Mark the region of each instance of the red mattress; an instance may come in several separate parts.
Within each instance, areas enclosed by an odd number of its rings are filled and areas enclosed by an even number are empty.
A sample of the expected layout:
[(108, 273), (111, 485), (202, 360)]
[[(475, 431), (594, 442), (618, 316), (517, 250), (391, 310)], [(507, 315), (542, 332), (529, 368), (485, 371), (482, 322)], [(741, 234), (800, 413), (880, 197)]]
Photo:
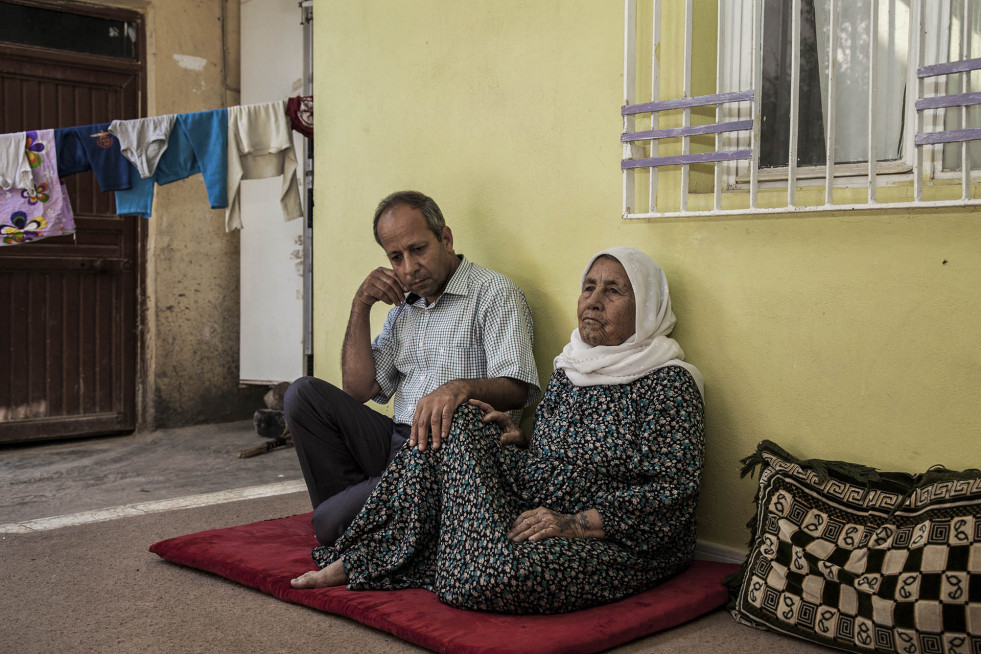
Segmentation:
[(735, 565), (697, 561), (685, 572), (650, 590), (615, 603), (571, 613), (545, 616), (514, 616), (457, 609), (441, 604), (433, 593), (419, 589), (395, 591), (349, 591), (342, 587), (313, 590), (294, 590), (289, 580), (314, 567), (310, 554), (316, 543), (308, 514), (179, 536), (153, 544), (149, 549), (168, 561), (207, 571), (261, 591), (282, 600), (347, 617), (437, 652), (468, 653), (502, 653), (526, 651), (528, 642), (535, 642), (537, 652), (597, 652), (684, 623), (721, 606), (729, 599), (721, 578), (737, 569)]

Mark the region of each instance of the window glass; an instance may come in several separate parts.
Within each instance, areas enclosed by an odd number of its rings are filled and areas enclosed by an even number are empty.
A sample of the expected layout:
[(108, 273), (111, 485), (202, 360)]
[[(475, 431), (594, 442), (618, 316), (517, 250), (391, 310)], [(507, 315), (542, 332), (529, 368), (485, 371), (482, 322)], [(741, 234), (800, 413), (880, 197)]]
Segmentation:
[[(876, 147), (878, 161), (901, 158), (908, 55), (907, 51), (909, 10), (905, 2), (894, 0), (880, 1), (877, 26), (870, 26), (871, 0), (856, 0), (848, 3), (839, 3), (835, 53), (835, 163), (861, 163), (868, 160), (869, 50), (871, 29), (877, 30), (877, 50)], [(800, 22), (800, 89), (798, 119), (798, 166), (823, 165), (826, 159), (825, 146), (828, 103), (828, 49), (830, 41), (830, 0), (802, 0)], [(787, 166), (788, 158), (791, 65), (792, 4), (783, 0), (766, 0), (764, 4), (762, 116), (760, 166), (765, 167)]]
[[(965, 18), (965, 3), (956, 3), (951, 6), (949, 41), (947, 61), (981, 58), (981, 7), (975, 2), (969, 6), (970, 14)], [(964, 145), (960, 143), (948, 144), (943, 147), (942, 169), (959, 171), (962, 167), (962, 147), (967, 147), (969, 166), (973, 169), (981, 168), (981, 142), (974, 141)], [(951, 108), (944, 112), (942, 129), (951, 130), (981, 127), (981, 105), (970, 105), (963, 108)], [(945, 93), (952, 95), (963, 93), (976, 93), (981, 91), (981, 71), (974, 71), (946, 76), (943, 81), (946, 85)], [(936, 87), (940, 84), (936, 81), (931, 81)]]
[(0, 1), (0, 41), (120, 58), (133, 59), (137, 58), (136, 27), (134, 23), (69, 13)]
[[(790, 103), (792, 68), (792, 4), (778, 0), (767, 0), (764, 6), (764, 35), (762, 68), (760, 167), (787, 167), (789, 157)], [(824, 165), (826, 158), (821, 75), (818, 67), (817, 40), (813, 0), (801, 0), (799, 92), (797, 152), (797, 166)]]

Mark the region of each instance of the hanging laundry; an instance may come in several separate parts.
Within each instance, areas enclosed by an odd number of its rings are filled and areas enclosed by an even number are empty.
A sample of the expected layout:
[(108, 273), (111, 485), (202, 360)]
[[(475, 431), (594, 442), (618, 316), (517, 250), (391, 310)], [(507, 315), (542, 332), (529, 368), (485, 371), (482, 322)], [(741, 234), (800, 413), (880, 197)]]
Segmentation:
[(136, 215), (150, 218), (154, 192), (154, 184), (163, 185), (200, 173), (204, 178), (211, 208), (224, 208), (228, 206), (226, 183), (228, 164), (227, 153), (228, 109), (208, 111), (177, 115), (166, 146), (152, 175), (146, 178), (134, 174), (131, 189), (116, 191), (116, 210), (118, 215)]
[(296, 174), (297, 162), (290, 125), (285, 112), (286, 100), (274, 102), (230, 107), (228, 111), (228, 163), (227, 192), (229, 204), (226, 214), (226, 232), (242, 228), (240, 185), (242, 180), (283, 176), (280, 198), (285, 221), (301, 217), (303, 213)]
[(292, 128), (307, 138), (313, 138), (313, 96), (295, 96), (288, 99), (286, 107), (286, 113), (290, 119)]
[(226, 185), (228, 161), (227, 156), (228, 108), (191, 113), (179, 114), (177, 118), (177, 128), (183, 131), (193, 150), (207, 189), (211, 209), (224, 208), (228, 206)]
[(75, 229), (74, 216), (64, 184), (59, 179), (54, 130), (39, 130), (25, 132), (25, 155), (30, 161), (31, 180), (26, 188), (13, 188), (0, 190), (0, 245), (15, 245), (38, 240), (47, 237), (73, 233)]
[(108, 131), (109, 123), (67, 128), (59, 128), (54, 130), (59, 178), (90, 170), (94, 172), (101, 190), (110, 191), (131, 188), (131, 166), (122, 154), (118, 139)]
[(134, 165), (142, 178), (152, 177), (159, 161), (167, 148), (170, 135), (176, 120), (176, 114), (129, 120), (113, 120), (108, 129), (119, 140), (122, 155)]
[[(67, 196), (62, 199), (62, 178), (92, 169), (102, 191), (116, 191), (117, 214), (150, 217), (156, 184), (164, 185), (201, 172), (212, 209), (226, 208), (226, 231), (242, 228), (239, 190), (242, 180), (283, 176), (280, 203), (286, 220), (302, 217), (303, 213), (296, 171), (298, 166), (290, 129), (312, 138), (313, 96), (298, 96), (277, 102), (131, 120), (116, 120), (108, 123), (15, 134), (0, 134), (0, 188), (25, 193), (35, 202), (43, 196), (55, 206), (66, 206), (74, 230), (74, 222)], [(40, 234), (28, 211), (1, 224), (12, 234), (18, 231), (17, 242), (32, 240)], [(37, 182), (48, 190), (37, 193), (35, 168), (44, 158), (55, 167), (54, 182)], [(52, 233), (64, 233), (63, 220), (45, 221)], [(46, 142), (38, 141), (38, 133), (54, 135)], [(228, 121), (230, 110), (236, 115), (232, 124)], [(4, 193), (7, 201), (12, 193)]]
[(38, 159), (29, 160), (26, 141), (27, 137), (26, 131), (12, 134), (0, 134), (0, 189), (20, 188), (25, 189), (31, 187), (33, 183), (33, 177), (31, 171), (31, 163)]
[(200, 172), (196, 158), (189, 142), (181, 130), (172, 130), (167, 147), (160, 159), (153, 175), (147, 178), (141, 177), (133, 166), (134, 175), (131, 189), (116, 191), (116, 211), (118, 215), (134, 215), (150, 218), (156, 184), (163, 185), (186, 178)]

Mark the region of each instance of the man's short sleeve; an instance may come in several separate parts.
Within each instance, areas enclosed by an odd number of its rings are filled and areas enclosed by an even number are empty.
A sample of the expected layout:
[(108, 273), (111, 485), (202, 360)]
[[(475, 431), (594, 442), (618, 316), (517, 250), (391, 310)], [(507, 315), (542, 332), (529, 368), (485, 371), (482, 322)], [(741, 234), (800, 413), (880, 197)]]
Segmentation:
[(529, 383), (528, 394), (523, 406), (530, 406), (541, 396), (537, 368), (533, 352), (534, 332), (532, 315), (523, 292), (512, 282), (505, 277), (484, 306), (482, 319), (488, 378), (508, 377)]
[(401, 312), (399, 307), (393, 307), (389, 312), (382, 330), (372, 343), (371, 348), (375, 366), (375, 378), (381, 390), (372, 400), (380, 404), (386, 404), (391, 398), (397, 389), (400, 374), (395, 364), (398, 343), (395, 341), (393, 325)]

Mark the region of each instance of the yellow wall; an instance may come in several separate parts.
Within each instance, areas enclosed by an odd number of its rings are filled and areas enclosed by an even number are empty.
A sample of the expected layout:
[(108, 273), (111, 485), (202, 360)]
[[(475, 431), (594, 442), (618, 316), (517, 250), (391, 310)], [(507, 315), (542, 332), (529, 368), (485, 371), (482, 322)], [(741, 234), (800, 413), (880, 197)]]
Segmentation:
[(744, 546), (755, 482), (738, 479), (738, 460), (767, 438), (802, 456), (857, 460), (880, 468), (919, 471), (938, 463), (957, 468), (981, 465), (981, 450), (974, 439), (981, 426), (976, 398), (981, 387), (981, 306), (981, 219), (972, 211), (883, 211), (624, 222), (620, 217), (620, 107), (622, 103), (622, 4), (605, 0), (502, 0), (488, 4), (435, 0), (318, 0), (316, 6), (315, 373), (339, 380), (339, 352), (351, 298), (367, 272), (386, 261), (371, 235), (370, 219), (376, 202), (393, 189), (416, 188), (434, 196), (454, 231), (458, 253), (510, 275), (526, 292), (536, 320), (536, 354), (543, 383), (575, 324), (575, 302), (582, 265), (597, 250), (620, 243), (642, 248), (666, 269), (679, 322), (674, 334), (707, 379), (707, 465), (699, 514), (701, 539), (732, 547)]

